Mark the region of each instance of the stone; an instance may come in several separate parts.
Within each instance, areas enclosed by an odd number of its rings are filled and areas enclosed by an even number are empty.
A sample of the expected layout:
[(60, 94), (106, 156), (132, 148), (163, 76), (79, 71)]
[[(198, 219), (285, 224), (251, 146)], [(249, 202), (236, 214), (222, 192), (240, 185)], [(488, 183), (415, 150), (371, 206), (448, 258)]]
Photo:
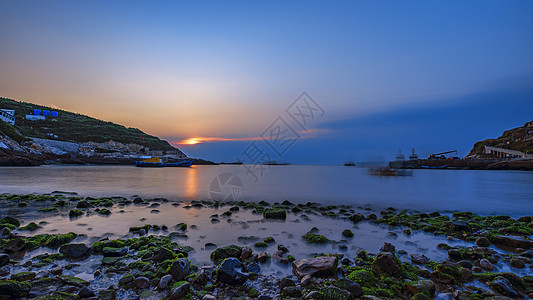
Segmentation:
[(490, 245), (490, 241), (485, 237), (478, 237), (475, 242), (476, 242), (476, 245), (480, 247), (489, 247)]
[(472, 269), (473, 266), (471, 262), (467, 260), (462, 260), (458, 262), (459, 265), (464, 268)]
[(148, 278), (144, 277), (137, 277), (134, 282), (135, 286), (139, 289), (145, 289), (149, 287), (150, 286), (150, 282)]
[(322, 290), (323, 295), (324, 293), (324, 298), (327, 299), (345, 300), (352, 299), (352, 296), (350, 292), (346, 290), (338, 288), (339, 287), (333, 286), (329, 286)]
[(109, 289), (105, 289), (107, 290), (101, 290), (98, 295), (98, 299), (101, 300), (115, 300), (117, 295), (117, 293), (115, 290)]
[(151, 259), (153, 261), (157, 263), (158, 263), (162, 262), (166, 260), (173, 259), (174, 257), (174, 253), (170, 250), (166, 248), (162, 247), (157, 250), (154, 253)]
[(497, 235), (492, 238), (494, 244), (497, 244), (505, 247), (514, 248), (519, 248), (528, 249), (533, 248), (533, 242), (532, 240), (528, 240), (524, 238), (516, 236), (509, 236)]
[(345, 258), (342, 259), (341, 262), (342, 265), (349, 265), (347, 266), (351, 265), (351, 261), (350, 259), (345, 257)]
[(174, 261), (170, 268), (169, 273), (173, 277), (175, 281), (181, 281), (185, 279), (185, 277), (189, 275), (190, 270), (190, 266), (189, 262), (185, 259), (181, 258), (175, 261)]
[(8, 253), (17, 252), (23, 249), (26, 243), (24, 239), (21, 237), (15, 237), (15, 238), (6, 243), (4, 247), (3, 246), (4, 251)]
[(249, 247), (243, 247), (242, 249), (241, 247), (241, 252), (240, 259), (241, 261), (245, 261), (246, 260), (252, 256), (252, 249)]
[(50, 270), (51, 274), (56, 275), (61, 275), (63, 271), (61, 267), (56, 267), (58, 268), (54, 268)]
[(10, 256), (7, 254), (2, 254), (4, 253), (0, 254), (0, 267), (1, 267), (9, 263), (10, 259)]
[(356, 224), (364, 220), (365, 220), (365, 216), (361, 214), (355, 214), (351, 216), (350, 215), (349, 220), (350, 220), (355, 224)]
[(120, 257), (124, 256), (128, 253), (129, 249), (127, 246), (118, 248), (112, 247), (104, 247), (102, 251), (104, 257)]
[(429, 259), (425, 255), (421, 254), (410, 254), (411, 262), (415, 264), (424, 265), (428, 263)]
[(377, 255), (375, 260), (372, 264), (372, 268), (378, 275), (387, 274), (393, 277), (399, 278), (403, 275), (404, 271), (400, 262), (398, 258), (394, 254), (387, 252), (382, 252)]
[(525, 268), (525, 262), (523, 260), (514, 258), (510, 260), (510, 266), (514, 268), (522, 269)]
[(382, 246), (380, 250), (383, 252), (394, 252), (395, 250), (395, 246), (390, 243), (386, 242), (385, 242), (383, 246)]
[(33, 280), (36, 276), (37, 274), (34, 272), (19, 272), (21, 273), (12, 274), (10, 278), (11, 280), (22, 281), (29, 281)]
[(120, 285), (118, 286), (123, 286), (133, 282), (134, 280), (134, 279), (133, 275), (129, 274), (126, 274), (120, 278), (118, 284)]
[(172, 288), (168, 296), (168, 299), (171, 300), (179, 300), (183, 298), (189, 291), (190, 289), (190, 284), (187, 282), (185, 282), (179, 286), (175, 287), (172, 287)]
[(473, 281), (473, 274), (471, 270), (472, 269), (462, 268), (461, 267), (460, 271), (462, 275), (462, 281), (465, 282), (469, 282)]
[(211, 254), (210, 257), (212, 261), (216, 264), (220, 264), (224, 259), (229, 258), (239, 258), (241, 255), (242, 248), (238, 246), (234, 245), (230, 245), (225, 247), (215, 249)]
[(312, 279), (310, 275), (306, 275), (302, 277), (300, 281), (300, 285), (305, 287), (306, 286), (311, 283), (311, 281)]
[(201, 299), (204, 300), (216, 300), (216, 297), (212, 295), (206, 295)]
[(430, 274), (430, 276), (431, 280), (438, 283), (445, 284), (450, 284), (454, 282), (454, 278), (451, 276), (440, 271), (435, 271)]
[(59, 248), (59, 252), (70, 258), (81, 258), (89, 254), (89, 252), (90, 248), (85, 244), (81, 243), (71, 243), (73, 244), (68, 244), (64, 245)]
[(261, 252), (257, 257), (257, 261), (264, 264), (265, 263), (267, 262), (268, 258), (268, 254), (265, 252)]
[(299, 278), (308, 275), (315, 277), (326, 276), (331, 276), (335, 275), (337, 270), (338, 260), (336, 257), (329, 257), (324, 256), (320, 257), (299, 260), (292, 263), (293, 271)]
[(317, 291), (313, 291), (309, 292), (306, 296), (305, 299), (321, 299), (323, 298), (321, 293)]
[(410, 293), (414, 295), (414, 294), (423, 293), (432, 296), (434, 295), (436, 290), (436, 286), (434, 282), (431, 280), (421, 280), (415, 283), (408, 283), (405, 285), (407, 289)]
[(349, 292), (353, 297), (357, 298), (361, 297), (363, 293), (362, 289), (360, 285), (350, 280), (345, 278), (342, 278), (337, 280), (333, 285), (343, 290), (345, 290)]
[(277, 247), (280, 252), (281, 250), (283, 254), (289, 252), (289, 250), (284, 246), (280, 244), (277, 246)]
[(294, 276), (289, 276), (282, 278), (279, 282), (279, 286), (280, 290), (283, 290), (285, 287), (290, 286), (295, 286), (296, 284), (295, 280), (292, 277)]
[(302, 292), (300, 287), (298, 286), (288, 286), (284, 288), (283, 287), (282, 294), (289, 297), (300, 297)]
[(260, 272), (260, 267), (257, 263), (253, 262), (245, 266), (245, 271), (251, 273), (259, 274)]
[(451, 221), (447, 223), (448, 227), (455, 231), (465, 231), (469, 229), (468, 226), (468, 224), (464, 221)]
[[(26, 282), (21, 282), (13, 280), (0, 280), (0, 295), (5, 296), (9, 296), (13, 299), (18, 299), (22, 297), (27, 296), (29, 293), (31, 288), (31, 284)], [(4, 298), (5, 297), (0, 297), (4, 299), (9, 299), (8, 297)]]
[(164, 276), (160, 279), (158, 286), (159, 289), (162, 290), (166, 289), (173, 278), (172, 275), (168, 274)]
[(492, 263), (488, 260), (484, 258), (480, 260), (480, 267), (485, 270), (489, 271), (493, 271), (494, 269), (494, 267)]
[(514, 288), (507, 278), (501, 277), (503, 276), (497, 276), (490, 284), (490, 286), (497, 292), (505, 296), (507, 296), (513, 298), (517, 298), (521, 297), (521, 293)]
[(249, 273), (244, 273), (239, 270), (243, 264), (236, 258), (227, 258), (221, 263), (217, 273), (217, 278), (219, 282), (221, 282), (232, 285), (241, 285), (245, 283), (249, 277)]
[(4, 276), (8, 275), (11, 271), (11, 267), (6, 265), (7, 266), (0, 267), (0, 276)]
[(79, 290), (78, 295), (81, 298), (90, 298), (95, 296), (95, 295), (94, 291), (93, 291), (87, 287), (83, 287)]
[(272, 255), (272, 259), (278, 262), (285, 264), (289, 264), (290, 262), (288, 258), (281, 256), (285, 253), (281, 250), (276, 250)]

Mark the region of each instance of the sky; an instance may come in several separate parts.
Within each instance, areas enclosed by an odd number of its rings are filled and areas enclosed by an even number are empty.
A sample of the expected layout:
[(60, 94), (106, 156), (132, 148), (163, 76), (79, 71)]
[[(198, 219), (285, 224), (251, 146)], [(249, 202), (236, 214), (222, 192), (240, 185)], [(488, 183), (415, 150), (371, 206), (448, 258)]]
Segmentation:
[[(456, 149), (464, 157), (476, 141), (499, 136), (504, 130), (520, 126), (533, 118), (533, 1), (341, 1), (188, 1), (23, 1), (0, 1), (0, 96), (56, 107), (137, 128), (167, 140), (190, 156), (222, 161), (246, 160), (249, 149), (256, 148), (272, 160), (302, 164), (336, 164), (348, 161), (391, 160), (400, 149), (405, 153), (414, 147), (421, 156)], [(303, 92), (318, 109), (303, 127), (289, 110), (300, 107)], [(295, 138), (273, 139), (272, 130), (282, 123)]]

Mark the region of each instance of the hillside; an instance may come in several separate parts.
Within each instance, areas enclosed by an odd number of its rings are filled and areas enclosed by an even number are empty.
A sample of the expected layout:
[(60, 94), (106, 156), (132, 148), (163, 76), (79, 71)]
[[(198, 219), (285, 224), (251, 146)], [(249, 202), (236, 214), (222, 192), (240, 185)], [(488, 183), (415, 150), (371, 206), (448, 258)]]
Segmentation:
[(501, 136), (495, 139), (489, 139), (477, 142), (474, 145), (468, 156), (487, 157), (487, 155), (483, 153), (484, 146), (488, 146), (507, 149), (520, 151), (527, 154), (533, 154), (533, 121), (532, 121), (525, 124), (521, 127), (516, 128), (505, 131)]
[[(56, 140), (72, 142), (90, 142), (103, 143), (111, 140), (125, 144), (137, 144), (155, 150), (175, 150), (168, 142), (147, 134), (136, 128), (130, 128), (110, 122), (103, 121), (84, 115), (35, 104), (18, 101), (6, 98), (0, 97), (0, 108), (7, 109), (11, 109), (16, 111), (16, 119), (14, 128), (23, 136), (50, 139), (50, 135), (52, 134), (57, 136)], [(26, 115), (33, 114), (34, 109), (46, 110), (59, 112), (59, 117), (49, 117), (45, 120), (39, 121), (30, 121), (25, 119)], [(9, 130), (5, 128), (1, 131)]]

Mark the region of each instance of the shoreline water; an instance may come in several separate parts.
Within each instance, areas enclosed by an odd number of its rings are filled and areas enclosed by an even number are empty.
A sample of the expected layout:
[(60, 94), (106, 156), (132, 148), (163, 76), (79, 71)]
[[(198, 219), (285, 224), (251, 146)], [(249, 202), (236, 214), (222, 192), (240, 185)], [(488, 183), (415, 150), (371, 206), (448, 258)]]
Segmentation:
[[(119, 259), (112, 259), (98, 252), (80, 260), (56, 255), (58, 248), (41, 246), (22, 255), (8, 254), (21, 260), (11, 263), (12, 269), (5, 278), (21, 272), (34, 272), (36, 277), (27, 281), (38, 286), (47, 278), (56, 278), (52, 271), (59, 268), (68, 276), (79, 274), (95, 292), (117, 294), (119, 298), (135, 299), (145, 292), (164, 298), (178, 292), (179, 287), (158, 289), (159, 282), (165, 275), (128, 268), (134, 262), (152, 261), (148, 253), (132, 246), (137, 242), (149, 239), (154, 246), (153, 251), (163, 248), (171, 248), (173, 261), (187, 256), (191, 268), (195, 265), (199, 268), (190, 274), (197, 274), (184, 279), (189, 285), (187, 294), (193, 298), (203, 298), (206, 293), (222, 299), (240, 295), (246, 297), (252, 291), (275, 298), (293, 292), (301, 297), (318, 290), (337, 292), (330, 283), (349, 278), (359, 286), (365, 295), (385, 295), (404, 298), (411, 293), (406, 285), (397, 283), (374, 290), (356, 276), (363, 271), (398, 281), (397, 277), (376, 273), (374, 265), (381, 252), (391, 253), (400, 259), (400, 266), (406, 273), (404, 280), (416, 273), (418, 279), (435, 282), (438, 295), (450, 292), (469, 294), (471, 283), (481, 285), (486, 269), (480, 269), (480, 261), (485, 258), (497, 272), (518, 274), (528, 280), (531, 273), (531, 258), (518, 255), (528, 249), (514, 249), (510, 252), (496, 247), (492, 244), (496, 236), (513, 234), (532, 235), (531, 217), (514, 220), (506, 216), (483, 217), (468, 213), (443, 214), (436, 212), (426, 214), (388, 209), (381, 212), (344, 206), (325, 206), (317, 203), (293, 204), (287, 201), (280, 203), (218, 203), (210, 201), (169, 202), (161, 198), (143, 199), (139, 197), (87, 198), (72, 194), (57, 193), (43, 196), (1, 196), (2, 211), (23, 221), (20, 227), (40, 226), (33, 231), (13, 229), (10, 234), (24, 236), (27, 242), (45, 233), (51, 236), (65, 236), (71, 231), (77, 235), (67, 243), (84, 244), (92, 250), (100, 239), (108, 239), (109, 247), (127, 246), (130, 252)], [(259, 256), (263, 251), (271, 257), (263, 263), (254, 256), (247, 264), (256, 263), (260, 271), (243, 284), (231, 285), (211, 272), (215, 266), (211, 260), (213, 252), (229, 250), (216, 250), (232, 244), (237, 245), (240, 254), (243, 250)], [(311, 275), (312, 287), (302, 283), (303, 276), (295, 277), (289, 260), (299, 261), (333, 253), (340, 268), (334, 272), (335, 276), (322, 279)], [(447, 284), (437, 281), (444, 269), (440, 265), (449, 263), (462, 272), (465, 267), (457, 264), (464, 260), (469, 261), (472, 278), (459, 285), (465, 278), (454, 279), (455, 284)], [(284, 210), (284, 217), (266, 218), (265, 210)], [(142, 276), (157, 286), (139, 288), (135, 284)], [(522, 270), (510, 266), (510, 260), (519, 258), (526, 265)], [(286, 277), (295, 284), (294, 290), (279, 287)], [(70, 291), (75, 290), (63, 278), (56, 285)], [(129, 273), (135, 281), (120, 286), (119, 281)], [(490, 283), (481, 289), (486, 293), (499, 293)], [(208, 283), (198, 285), (197, 279), (204, 272)], [(479, 239), (485, 236), (490, 245), (479, 246)], [(213, 291), (206, 292), (204, 287), (213, 285)], [(40, 259), (54, 257), (41, 265)], [(426, 260), (420, 267), (413, 261)], [(527, 283), (520, 292), (526, 295)], [(34, 267), (28, 261), (38, 262)], [(73, 263), (79, 266), (67, 269)]]

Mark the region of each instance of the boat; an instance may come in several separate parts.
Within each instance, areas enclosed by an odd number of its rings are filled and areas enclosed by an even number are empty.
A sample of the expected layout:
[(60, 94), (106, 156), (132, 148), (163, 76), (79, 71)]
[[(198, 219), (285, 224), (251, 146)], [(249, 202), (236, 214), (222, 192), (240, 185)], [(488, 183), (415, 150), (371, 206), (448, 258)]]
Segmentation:
[(429, 169), (445, 169), (449, 166), (448, 165), (438, 166), (427, 166), (421, 165), (420, 168)]
[(397, 169), (388, 167), (378, 167), (374, 168), (370, 168), (369, 170), (369, 174), (371, 175), (380, 176), (412, 176), (413, 173), (412, 170), (401, 169)]
[(159, 157), (141, 157), (140, 160), (135, 162), (136, 167), (189, 167), (193, 164), (193, 160), (185, 160), (174, 162), (165, 162), (163, 158)]

